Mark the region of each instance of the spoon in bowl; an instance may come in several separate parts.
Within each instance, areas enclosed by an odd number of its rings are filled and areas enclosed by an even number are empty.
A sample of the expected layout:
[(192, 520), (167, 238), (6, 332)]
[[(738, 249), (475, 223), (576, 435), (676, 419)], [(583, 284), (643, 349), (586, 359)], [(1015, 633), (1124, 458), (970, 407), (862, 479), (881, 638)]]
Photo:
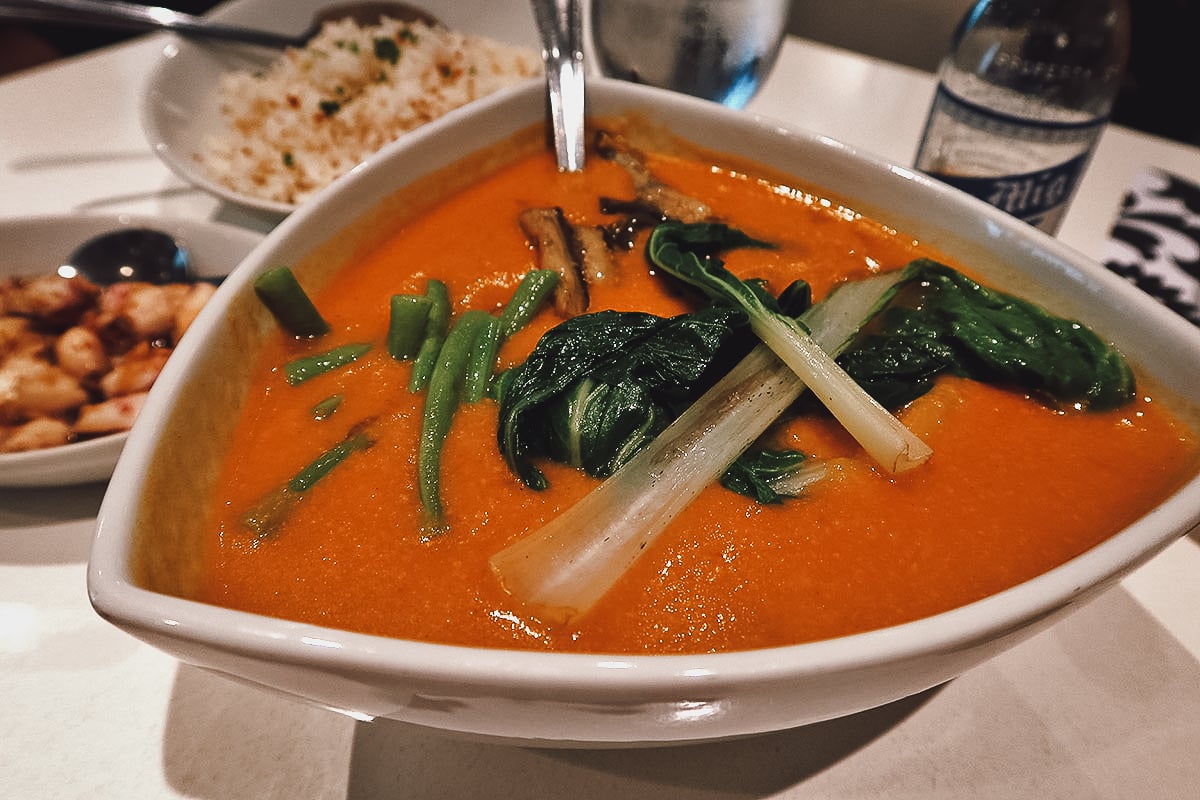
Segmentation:
[(206, 38), (279, 48), (302, 47), (319, 32), (322, 25), (327, 21), (351, 18), (361, 25), (377, 24), (384, 16), (403, 22), (422, 22), (430, 26), (441, 26), (440, 21), (427, 11), (404, 2), (351, 2), (327, 7), (315, 13), (309, 28), (296, 36), (219, 23), (206, 17), (179, 12), (160, 7), (105, 0), (1, 0), (0, 5), (0, 19), (66, 23), (76, 25), (97, 25), (137, 30), (165, 29), (186, 37)]
[(557, 164), (560, 171), (573, 172), (582, 170), (584, 165), (585, 87), (582, 33), (582, 14), (579, 0), (531, 0), (541, 41)]
[(189, 252), (173, 236), (156, 229), (131, 227), (100, 234), (86, 241), (71, 253), (57, 270), (57, 274), (65, 278), (82, 277), (95, 284), (105, 286), (126, 281), (139, 281), (160, 284), (193, 282), (199, 280), (191, 274)]

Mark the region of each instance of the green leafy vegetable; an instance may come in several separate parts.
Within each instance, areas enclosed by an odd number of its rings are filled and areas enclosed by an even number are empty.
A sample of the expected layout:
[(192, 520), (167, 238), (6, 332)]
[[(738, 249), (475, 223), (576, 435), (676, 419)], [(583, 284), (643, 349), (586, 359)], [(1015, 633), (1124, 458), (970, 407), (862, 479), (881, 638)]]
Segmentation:
[(778, 485), (781, 480), (797, 473), (807, 462), (806, 454), (793, 450), (764, 450), (746, 452), (728, 468), (720, 480), (721, 485), (730, 490), (752, 498), (762, 504), (776, 504), (782, 502), (784, 496), (795, 496), (779, 489)]
[[(604, 311), (573, 317), (545, 334), (527, 360), (506, 379), (500, 399), (499, 442), (508, 464), (523, 482), (536, 489), (546, 488), (545, 476), (529, 460), (539, 454), (583, 469), (598, 478), (608, 476), (668, 425), (684, 406), (715, 381), (713, 366), (719, 354), (736, 346), (739, 355), (748, 350), (744, 316), (732, 309), (710, 309), (667, 319), (639, 312)], [(735, 356), (725, 358), (721, 363), (729, 365)], [(740, 331), (734, 322), (743, 321)]]
[(838, 359), (847, 372), (885, 406), (896, 408), (928, 391), (937, 375), (949, 373), (988, 383), (1014, 386), (1061, 404), (1077, 404), (1096, 409), (1114, 408), (1133, 398), (1136, 387), (1132, 370), (1118, 352), (1084, 325), (1051, 314), (1029, 302), (983, 286), (947, 266), (922, 258), (906, 267), (906, 281), (914, 285), (918, 295), (910, 305), (888, 308), (876, 329)]
[(725, 268), (718, 254), (734, 247), (762, 247), (767, 246), (741, 232), (719, 223), (668, 223), (657, 226), (652, 232), (647, 247), (648, 257), (656, 266), (703, 291), (715, 300), (731, 304), (744, 310), (754, 331), (768, 347), (795, 372), (847, 430), (880, 465), (892, 472), (904, 471), (924, 463), (932, 453), (929, 447), (910, 432), (848, 376), (812, 338), (803, 324), (768, 307), (759, 292)]

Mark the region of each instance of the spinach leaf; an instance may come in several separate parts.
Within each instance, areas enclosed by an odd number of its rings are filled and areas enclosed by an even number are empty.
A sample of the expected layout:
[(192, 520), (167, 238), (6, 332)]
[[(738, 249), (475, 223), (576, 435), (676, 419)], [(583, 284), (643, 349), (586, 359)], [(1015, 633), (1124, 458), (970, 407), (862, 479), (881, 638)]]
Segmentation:
[(887, 408), (897, 409), (929, 391), (939, 375), (946, 373), (964, 375), (957, 367), (958, 356), (952, 343), (944, 341), (942, 326), (931, 324), (919, 311), (904, 307), (893, 307), (884, 312), (880, 332), (865, 336), (838, 358), (838, 362), (870, 395)]
[(727, 489), (751, 498), (762, 504), (779, 504), (785, 497), (794, 495), (780, 493), (772, 484), (773, 480), (793, 473), (801, 467), (806, 460), (805, 454), (794, 450), (746, 450), (720, 478), (721, 485)]
[(698, 288), (715, 302), (742, 308), (751, 317), (779, 312), (779, 306), (769, 294), (761, 290), (761, 283), (756, 281), (743, 281), (725, 268), (719, 254), (730, 250), (749, 247), (771, 249), (774, 245), (753, 238), (739, 230), (720, 223), (689, 223), (667, 222), (657, 226), (652, 232), (647, 245), (647, 254), (650, 261), (670, 274)]
[(527, 486), (541, 490), (547, 485), (544, 475), (529, 461), (533, 456), (544, 456), (585, 469), (590, 474), (605, 478), (664, 428), (689, 403), (719, 377), (721, 369), (750, 348), (750, 337), (741, 314), (733, 310), (711, 308), (667, 319), (638, 312), (605, 311), (573, 317), (545, 334), (526, 361), (506, 376), (500, 398), (499, 445), (510, 467)]
[(840, 365), (883, 405), (895, 408), (927, 392), (938, 374), (954, 374), (985, 382), (1013, 386), (1060, 404), (1077, 404), (1095, 409), (1115, 408), (1133, 398), (1136, 388), (1133, 372), (1117, 351), (1084, 325), (1049, 313), (1032, 303), (983, 286), (946, 265), (922, 258), (908, 265), (910, 287), (920, 289), (911, 306), (896, 305), (883, 313), (877, 329), (839, 357)]

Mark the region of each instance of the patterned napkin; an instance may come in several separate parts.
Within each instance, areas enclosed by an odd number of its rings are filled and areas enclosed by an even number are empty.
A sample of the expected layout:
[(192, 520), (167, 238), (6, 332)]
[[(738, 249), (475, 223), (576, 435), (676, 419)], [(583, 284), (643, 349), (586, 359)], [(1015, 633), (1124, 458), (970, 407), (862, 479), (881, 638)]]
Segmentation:
[(1104, 260), (1105, 265), (1195, 324), (1200, 325), (1200, 184), (1157, 168), (1147, 168), (1138, 175), (1125, 197), (1118, 218), (1112, 228)]

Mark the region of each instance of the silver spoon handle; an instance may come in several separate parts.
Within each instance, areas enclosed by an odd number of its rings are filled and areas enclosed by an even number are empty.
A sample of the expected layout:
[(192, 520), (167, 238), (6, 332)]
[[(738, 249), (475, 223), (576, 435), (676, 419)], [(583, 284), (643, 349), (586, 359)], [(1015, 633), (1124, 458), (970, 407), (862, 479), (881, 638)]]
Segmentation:
[(585, 98), (584, 63), (581, 8), (579, 0), (531, 0), (542, 44), (557, 163), (560, 170), (571, 172), (583, 170), (585, 143), (584, 132)]
[(296, 46), (301, 41), (296, 37), (215, 23), (203, 17), (159, 7), (117, 1), (95, 0), (3, 0), (0, 4), (0, 19), (12, 19), (85, 25), (99, 25), (136, 30), (170, 30), (179, 34), (274, 47)]

